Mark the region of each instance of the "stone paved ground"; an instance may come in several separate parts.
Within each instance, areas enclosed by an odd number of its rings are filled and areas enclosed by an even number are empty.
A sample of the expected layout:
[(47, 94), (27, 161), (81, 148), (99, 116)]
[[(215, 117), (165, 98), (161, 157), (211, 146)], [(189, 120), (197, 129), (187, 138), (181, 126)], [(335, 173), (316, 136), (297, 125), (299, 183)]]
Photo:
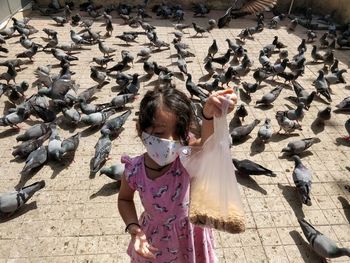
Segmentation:
[[(349, 182), (350, 145), (340, 138), (346, 134), (344, 122), (350, 115), (334, 114), (322, 131), (311, 126), (318, 110), (325, 107), (325, 103), (316, 99), (302, 122), (304, 130), (291, 136), (274, 136), (262, 152), (255, 150), (256, 128), (247, 141), (232, 147), (232, 156), (254, 160), (276, 172), (278, 176), (274, 178), (258, 177), (247, 179), (238, 178), (247, 221), (247, 229), (243, 234), (233, 235), (216, 231), (216, 252), (221, 262), (320, 262), (320, 258), (311, 251), (301, 231), (295, 215), (302, 215), (321, 231), (342, 246), (350, 247), (350, 208), (348, 203), (350, 195), (343, 187)], [(71, 131), (62, 124), (59, 130), (60, 137), (65, 138), (77, 131), (84, 131), (73, 163), (55, 164), (50, 162), (30, 178), (24, 178), (28, 184), (43, 179), (47, 182), (45, 189), (37, 193), (15, 218), (0, 224), (0, 262), (129, 262), (125, 251), (130, 237), (123, 232), (125, 226), (118, 213), (116, 204), (118, 184), (103, 176), (89, 177), (89, 164), (99, 132), (86, 130), (86, 126)], [(312, 207), (300, 206), (292, 179), (293, 161), (281, 158), (280, 150), (291, 140), (315, 136), (315, 131), (321, 140), (302, 158), (305, 165), (313, 170)], [(192, 38), (193, 29), (188, 29), (184, 42), (189, 44), (196, 57), (187, 65), (196, 82), (205, 74), (202, 61), (213, 38), (217, 39), (221, 54), (227, 50), (226, 38), (234, 39), (243, 27), (256, 24), (252, 18), (232, 21), (230, 28), (214, 30), (202, 38)], [(2, 126), (0, 132), (1, 147), (0, 160), (1, 167), (0, 192), (11, 191), (19, 181), (23, 162), (14, 161), (11, 154), (18, 131)], [(287, 45), (290, 56), (296, 54), (296, 48), (305, 36), (305, 29), (300, 27), (293, 33), (288, 33), (285, 28), (286, 20), (278, 30), (265, 29), (262, 33), (256, 35), (255, 41), (247, 40), (245, 47), (249, 52), (249, 56), (255, 60), (254, 68), (258, 67), (258, 53), (262, 46), (271, 43), (274, 35)], [(119, 161), (121, 154), (137, 155), (145, 151), (135, 133), (135, 115), (140, 99), (133, 103), (132, 115), (125, 125), (125, 130), (115, 139), (107, 166)], [(264, 88), (252, 95), (252, 101), (248, 106), (249, 115), (246, 119), (247, 123), (257, 118), (263, 121), (266, 116), (271, 117), (275, 132), (278, 128), (274, 115), (275, 110), (287, 109), (291, 103), (284, 98), (293, 95), (293, 89), (287, 85), (271, 109), (265, 110), (254, 107), (255, 101), (271, 87), (269, 82), (263, 84)], [(80, 84), (79, 92), (95, 85), (90, 78), (89, 63), (93, 56), (101, 56), (96, 45), (89, 50), (85, 50), (78, 54), (79, 61), (71, 67), (76, 73), (73, 78)], [(31, 14), (32, 18), (31, 24), (41, 31), (35, 35), (34, 41), (45, 43), (41, 38), (45, 36), (41, 29), (47, 27), (57, 30), (59, 41), (68, 42), (70, 26), (56, 27), (50, 19)], [(17, 82), (24, 80), (35, 81), (33, 70), (38, 66), (57, 62), (51, 55), (40, 52), (35, 57), (35, 62), (18, 73)], [(155, 25), (160, 39), (171, 42), (173, 29), (170, 21), (155, 19), (150, 22)], [(170, 50), (152, 54), (152, 59), (177, 71), (174, 61), (175, 50), (172, 46)], [(107, 45), (118, 48), (114, 61), (120, 60), (120, 51), (125, 48), (114, 36), (130, 28), (119, 26), (121, 19), (114, 19), (115, 30), (112, 37), (106, 40)], [(317, 72), (322, 66), (308, 64), (300, 82), (309, 92), (314, 89), (310, 84), (316, 78)], [(350, 94), (349, 86), (340, 84), (332, 86), (332, 108), (346, 96)], [(96, 103), (108, 102), (114, 94), (114, 80), (98, 93)], [(350, 51), (335, 50), (335, 55), (340, 61), (340, 68), (348, 68), (350, 60)], [(9, 57), (24, 49), (17, 43), (18, 36), (7, 40), (10, 50)], [(142, 83), (140, 96), (153, 87), (156, 77)], [(136, 63), (128, 72), (142, 72), (142, 63)], [(93, 24), (93, 30), (105, 32), (100, 21)], [(32, 119), (21, 126), (25, 129), (39, 120)], [(184, 81), (175, 78), (178, 88), (184, 89)], [(135, 56), (139, 47), (134, 45), (128, 48)], [(197, 18), (198, 23), (204, 26), (208, 18)], [(348, 258), (342, 257), (334, 262), (348, 262)], [(140, 44), (146, 43), (146, 38), (142, 36), (138, 39)], [(347, 201), (344, 207), (338, 197), (344, 197)], [(251, 72), (244, 80), (253, 81)], [(311, 45), (308, 45), (307, 57), (310, 58)], [(5, 99), (4, 95), (0, 100), (3, 109)], [(344, 77), (350, 82), (350, 72)], [(217, 18), (219, 14), (212, 12), (212, 17)], [(191, 22), (189, 16), (185, 22)], [(35, 87), (28, 94), (35, 92)]]

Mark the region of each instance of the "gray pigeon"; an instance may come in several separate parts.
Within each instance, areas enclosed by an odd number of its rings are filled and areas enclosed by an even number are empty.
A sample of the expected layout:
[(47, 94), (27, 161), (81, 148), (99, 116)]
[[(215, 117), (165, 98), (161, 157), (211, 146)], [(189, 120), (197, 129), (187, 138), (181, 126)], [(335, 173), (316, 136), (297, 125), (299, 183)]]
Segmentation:
[(273, 89), (268, 93), (264, 95), (263, 96), (261, 99), (256, 101), (256, 104), (271, 105), (277, 98), (281, 92), (283, 88), (283, 86), (277, 86), (277, 87)]
[(21, 172), (21, 173), (25, 174), (29, 172), (33, 169), (38, 167), (42, 165), (46, 162), (47, 158), (47, 150), (45, 146), (40, 146), (39, 148), (34, 151), (30, 153), (25, 162), (25, 165)]
[(30, 113), (26, 109), (22, 107), (18, 107), (15, 112), (10, 113), (0, 118), (0, 126), (9, 126), (14, 127), (12, 126), (18, 127), (17, 124), (21, 123), (29, 117)]
[(102, 134), (95, 146), (95, 154), (91, 162), (91, 168), (90, 168), (92, 173), (97, 173), (100, 168), (102, 164), (107, 158), (111, 150), (112, 144), (110, 138), (108, 134)]
[(292, 80), (293, 88), (297, 96), (297, 102), (300, 103), (304, 103), (304, 108), (308, 110), (309, 109), (312, 102), (316, 93), (316, 91), (313, 91), (313, 92), (309, 94), (298, 82), (294, 80), (293, 82)]
[(71, 152), (75, 152), (79, 145), (80, 139), (80, 133), (77, 133), (72, 136), (68, 138), (63, 140), (61, 146), (60, 150), (59, 151), (61, 156), (62, 156), (67, 153)]
[(258, 137), (262, 142), (266, 143), (272, 136), (273, 132), (271, 124), (271, 120), (272, 119), (266, 118), (264, 123), (260, 128), (258, 132)]
[(350, 96), (345, 98), (340, 102), (340, 103), (336, 105), (336, 106), (338, 110), (350, 110)]
[(250, 160), (246, 159), (242, 160), (238, 160), (234, 158), (233, 157), (232, 161), (239, 173), (239, 174), (244, 175), (264, 175), (272, 177), (276, 177), (277, 175), (272, 171)]
[(304, 219), (298, 219), (298, 221), (303, 232), (305, 236), (309, 242), (313, 250), (319, 255), (325, 258), (337, 258), (342, 256), (346, 256), (350, 257), (350, 249), (348, 248), (339, 248), (335, 242), (327, 237), (317, 230), (309, 223)]
[(38, 138), (42, 136), (50, 131), (50, 125), (46, 123), (40, 123), (42, 124), (37, 124), (33, 126), (26, 130), (24, 134), (18, 135), (16, 138), (17, 141), (26, 141)]
[(324, 73), (321, 69), (317, 78), (313, 83), (314, 87), (315, 86), (317, 93), (323, 95), (328, 101), (332, 101), (330, 94), (329, 86), (327, 81), (324, 76)]
[(260, 122), (260, 120), (256, 119), (251, 123), (246, 125), (245, 125), (233, 128), (230, 132), (231, 137), (233, 142), (236, 141), (242, 140), (242, 139), (250, 134), (253, 130)]
[(48, 148), (47, 150), (48, 154), (48, 158), (51, 160), (59, 161), (61, 158), (60, 150), (61, 150), (62, 141), (59, 135), (58, 134), (56, 127), (52, 127), (52, 133), (49, 139)]
[(275, 116), (278, 123), (280, 127), (280, 130), (276, 133), (278, 134), (282, 129), (287, 133), (291, 133), (295, 131), (296, 130), (302, 130), (301, 125), (295, 121), (294, 120), (290, 120), (285, 114), (285, 112), (281, 111), (277, 111)]
[(92, 79), (100, 85), (98, 86), (104, 86), (102, 85), (106, 84), (110, 82), (107, 80), (107, 74), (104, 72), (100, 71), (95, 67), (91, 67), (91, 73), (90, 75), (91, 79)]
[(288, 143), (287, 147), (283, 148), (281, 152), (283, 152), (292, 155), (296, 155), (301, 153), (313, 145), (313, 144), (321, 142), (320, 141), (320, 139), (316, 137), (311, 137), (313, 138), (307, 138), (290, 142)]
[(103, 126), (100, 131), (101, 131), (101, 134), (106, 135), (106, 134), (111, 135), (119, 134), (117, 133), (121, 131), (120, 130), (125, 123), (127, 119), (130, 115), (131, 114), (131, 110), (129, 110), (118, 116), (105, 122)]
[(12, 155), (16, 158), (18, 157), (24, 159), (22, 158), (27, 158), (29, 154), (40, 147), (46, 139), (50, 137), (51, 133), (51, 129), (50, 128), (49, 132), (42, 136), (38, 138), (26, 141), (19, 145), (15, 146), (14, 147), (14, 151), (13, 149)]
[(292, 157), (295, 162), (295, 166), (293, 172), (293, 180), (297, 189), (299, 193), (303, 204), (310, 206), (312, 205), (310, 196), (311, 190), (312, 178), (312, 174), (310, 170), (302, 164), (301, 160), (298, 155), (293, 155)]
[(139, 75), (138, 73), (135, 73), (134, 72), (132, 81), (120, 92), (119, 91), (118, 95), (132, 94), (136, 95), (138, 92), (140, 88)]
[(90, 44), (90, 42), (86, 40), (81, 36), (74, 31), (75, 30), (70, 30), (70, 35), (71, 39), (75, 44), (79, 45), (86, 44)]
[(110, 111), (102, 112), (98, 112), (87, 115), (83, 115), (81, 118), (81, 122), (82, 122), (88, 125), (94, 126), (98, 126), (104, 124), (109, 117), (115, 113), (113, 110), (108, 110)]
[(338, 71), (333, 73), (333, 72), (330, 73), (325, 76), (325, 78), (327, 81), (329, 85), (341, 83), (343, 83), (345, 84), (346, 82), (342, 74), (348, 71), (346, 69), (342, 69)]
[(75, 125), (79, 123), (81, 116), (79, 112), (73, 107), (71, 108), (64, 108), (62, 109), (63, 115), (69, 122), (75, 124)]
[(30, 185), (24, 187), (16, 191), (5, 193), (0, 194), (0, 216), (4, 215), (8, 217), (12, 215), (22, 207), (36, 192), (44, 188), (45, 186), (45, 181), (43, 180), (34, 183)]
[(124, 164), (119, 164), (119, 163), (115, 165), (110, 166), (112, 167), (107, 167), (101, 168), (100, 173), (100, 174), (104, 174), (110, 178), (117, 181), (121, 180), (122, 175), (124, 174), (125, 166)]
[(299, 102), (296, 109), (289, 110), (285, 111), (285, 115), (288, 119), (297, 121), (298, 122), (303, 120), (304, 116), (304, 110), (303, 112), (304, 106), (305, 106), (303, 102)]

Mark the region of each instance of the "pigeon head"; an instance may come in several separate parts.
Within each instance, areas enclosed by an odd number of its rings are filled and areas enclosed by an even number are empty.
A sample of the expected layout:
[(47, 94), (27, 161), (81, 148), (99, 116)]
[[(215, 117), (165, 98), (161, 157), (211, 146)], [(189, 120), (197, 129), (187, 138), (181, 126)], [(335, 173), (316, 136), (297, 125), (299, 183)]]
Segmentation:
[(299, 156), (295, 155), (293, 155), (292, 158), (293, 161), (294, 159), (295, 165), (297, 165), (301, 164), (301, 160)]

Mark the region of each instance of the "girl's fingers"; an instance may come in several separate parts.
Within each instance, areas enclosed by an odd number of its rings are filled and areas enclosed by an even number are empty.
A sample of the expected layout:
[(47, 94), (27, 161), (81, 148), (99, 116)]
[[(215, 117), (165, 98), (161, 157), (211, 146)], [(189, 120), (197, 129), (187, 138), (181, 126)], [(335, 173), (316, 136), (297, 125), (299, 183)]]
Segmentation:
[(158, 250), (158, 248), (154, 247), (151, 245), (150, 244), (148, 248), (150, 251), (157, 252)]

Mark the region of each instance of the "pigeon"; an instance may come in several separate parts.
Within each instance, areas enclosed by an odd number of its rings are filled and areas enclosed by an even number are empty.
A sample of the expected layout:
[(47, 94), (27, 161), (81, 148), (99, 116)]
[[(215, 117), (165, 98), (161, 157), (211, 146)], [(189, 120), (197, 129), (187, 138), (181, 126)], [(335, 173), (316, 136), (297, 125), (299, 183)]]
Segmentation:
[(173, 25), (175, 29), (181, 31), (182, 33), (184, 29), (192, 27), (190, 26), (192, 25), (177, 23), (179, 24), (173, 24)]
[(47, 151), (48, 158), (51, 160), (58, 161), (60, 161), (61, 157), (60, 151), (61, 149), (62, 141), (60, 138), (56, 129), (56, 127), (55, 127), (53, 128), (52, 129), (52, 133), (49, 139), (49, 141)]
[(298, 20), (299, 19), (295, 18), (291, 20), (289, 26), (288, 25), (288, 30), (293, 31), (294, 31), (298, 24)]
[(297, 122), (302, 121), (304, 117), (304, 113), (303, 108), (304, 110), (304, 104), (303, 102), (299, 102), (296, 109), (289, 110), (285, 111), (285, 115), (288, 119), (292, 120), (296, 120)]
[(215, 19), (209, 19), (208, 22), (208, 26), (206, 27), (206, 31), (209, 32), (211, 32), (217, 25), (217, 23)]
[(14, 126), (18, 128), (17, 124), (21, 123), (28, 118), (30, 114), (27, 109), (26, 109), (22, 107), (18, 107), (17, 109), (16, 107), (16, 111), (10, 113), (2, 117), (0, 117), (0, 126), (9, 126), (13, 127)]
[(317, 46), (315, 45), (311, 46), (313, 47), (311, 53), (311, 57), (312, 57), (314, 62), (316, 62), (320, 60), (323, 61), (324, 59), (323, 55), (322, 55), (318, 52), (317, 51)]
[(216, 40), (214, 39), (212, 44), (209, 46), (208, 51), (207, 57), (214, 57), (217, 52), (218, 52), (218, 48)]
[(106, 36), (110, 37), (112, 35), (113, 29), (112, 21), (109, 19), (107, 19), (106, 26)]
[(70, 30), (70, 37), (73, 42), (78, 45), (83, 45), (81, 44), (87, 45), (85, 44), (90, 44), (90, 42), (86, 40), (81, 36), (74, 31), (75, 30)]
[(56, 25), (63, 26), (65, 26), (63, 25), (69, 21), (65, 18), (67, 17), (57, 16), (52, 16), (54, 17), (50, 17), (58, 24)]
[(206, 100), (208, 96), (192, 81), (192, 75), (188, 73), (187, 76), (186, 84), (186, 88), (190, 94), (192, 100), (193, 96), (195, 96), (199, 98), (200, 98), (201, 101), (205, 101)]
[(264, 123), (259, 129), (258, 134), (258, 138), (264, 143), (266, 143), (272, 136), (273, 132), (271, 124), (271, 119), (267, 118), (266, 118)]
[(102, 133), (100, 134), (106, 135), (106, 134), (110, 135), (114, 135), (119, 133), (122, 127), (125, 123), (127, 119), (130, 115), (131, 114), (131, 110), (129, 110), (118, 116), (105, 122), (100, 131)]
[(104, 55), (105, 56), (109, 56), (109, 54), (116, 52), (116, 49), (108, 47), (106, 45), (105, 46), (101, 40), (98, 40), (98, 45), (99, 49)]
[(246, 176), (255, 175), (265, 175), (271, 177), (276, 177), (277, 175), (272, 171), (248, 159), (240, 160), (233, 158), (232, 161), (237, 170), (240, 175), (248, 175)]
[(0, 216), (4, 216), (9, 217), (11, 216), (22, 207), (26, 203), (27, 203), (36, 192), (44, 188), (45, 186), (45, 182), (43, 179), (42, 181), (38, 181), (30, 185), (24, 187), (16, 191), (4, 193), (0, 194)]
[(218, 78), (214, 78), (213, 82), (202, 83), (198, 83), (198, 86), (203, 89), (204, 89), (209, 92), (210, 95), (212, 92), (217, 90), (219, 86), (219, 83), (220, 79)]
[(304, 108), (308, 110), (310, 108), (310, 104), (311, 104), (313, 100), (315, 95), (316, 95), (316, 91), (313, 91), (313, 92), (309, 94), (298, 82), (292, 80), (293, 88), (297, 96), (297, 102), (300, 103), (304, 103)]
[(130, 43), (138, 43), (138, 42), (134, 40), (136, 39), (138, 35), (136, 34), (127, 34), (123, 33), (125, 34), (118, 36), (115, 37), (120, 39), (122, 40), (128, 45), (130, 45)]
[(112, 57), (93, 57), (93, 60), (91, 60), (97, 64), (102, 67), (106, 66), (107, 68), (108, 63), (114, 60), (113, 59)]
[(16, 83), (15, 79), (17, 75), (17, 72), (13, 64), (10, 64), (6, 67), (8, 67), (7, 72), (1, 73), (0, 76), (0, 80), (2, 79), (6, 81), (8, 85), (11, 80), (15, 83)]
[(297, 48), (298, 52), (301, 52), (303, 50), (305, 53), (307, 51), (306, 40), (307, 39), (302, 39), (302, 41), (298, 47)]
[(228, 25), (232, 19), (235, 19), (247, 15), (265, 11), (269, 11), (278, 2), (275, 0), (243, 0), (241, 1), (234, 1), (234, 4), (229, 8), (227, 10), (224, 15), (225, 16), (220, 17), (218, 21), (218, 27), (221, 28)]
[(268, 93), (264, 95), (263, 96), (261, 99), (256, 101), (256, 104), (271, 105), (277, 98), (281, 92), (283, 88), (283, 86), (277, 86), (277, 87), (273, 89)]
[(341, 75), (348, 71), (345, 69), (341, 69), (334, 73), (332, 73), (332, 72), (326, 75), (325, 78), (328, 84), (330, 85), (335, 84), (342, 83), (346, 84), (346, 82), (343, 76)]
[(19, 135), (16, 137), (16, 141), (26, 141), (39, 138), (40, 137), (51, 131), (50, 126), (49, 124), (45, 123), (40, 123), (42, 124), (37, 124), (33, 126), (26, 130), (24, 134)]
[(118, 95), (113, 98), (110, 103), (111, 106), (117, 109), (118, 108), (123, 108), (126, 104), (134, 101), (136, 97), (136, 95), (131, 93), (129, 94)]
[(102, 85), (106, 84), (110, 82), (107, 80), (107, 74), (104, 72), (100, 71), (95, 67), (91, 67), (90, 70), (91, 70), (91, 74), (90, 75), (91, 79), (92, 79), (100, 85), (98, 86), (104, 86)]
[(324, 72), (321, 70), (319, 70), (319, 74), (317, 78), (313, 83), (314, 87), (315, 86), (317, 94), (323, 95), (328, 101), (332, 101), (330, 94), (329, 86), (324, 76)]
[(309, 242), (313, 250), (319, 255), (325, 258), (337, 258), (342, 256), (346, 256), (350, 257), (350, 249), (348, 248), (339, 248), (335, 242), (324, 235), (316, 229), (309, 223), (304, 219), (298, 219), (298, 221), (303, 232), (306, 238)]
[(221, 65), (222, 67), (223, 68), (225, 64), (229, 62), (231, 54), (231, 50), (229, 48), (226, 53), (222, 56), (213, 58), (211, 58), (211, 62), (217, 63)]
[(289, 119), (285, 114), (285, 112), (281, 111), (277, 111), (275, 116), (278, 123), (280, 127), (279, 132), (278, 130), (277, 135), (282, 129), (286, 132), (284, 133), (291, 133), (295, 131), (296, 130), (302, 130), (301, 125), (297, 122)]
[(78, 147), (79, 146), (80, 138), (80, 133), (77, 133), (72, 136), (68, 138), (63, 140), (61, 144), (61, 146), (59, 150), (59, 154), (62, 156), (68, 153), (74, 153)]
[(336, 105), (336, 106), (338, 110), (350, 110), (350, 96), (345, 98), (340, 102), (340, 103)]
[(122, 91), (117, 94), (119, 95), (128, 94), (132, 94), (136, 95), (138, 92), (140, 88), (139, 74), (135, 73), (134, 72), (132, 79), (132, 80)]
[(274, 40), (273, 40), (272, 44), (276, 46), (274, 47), (279, 50), (283, 48), (287, 48), (287, 46), (280, 41), (278, 40), (278, 36), (274, 36)]
[(41, 166), (46, 162), (47, 158), (47, 150), (45, 146), (41, 146), (29, 154), (25, 162), (25, 166), (23, 168), (21, 172), (22, 174), (26, 174), (33, 170), (34, 169)]
[(284, 14), (280, 14), (278, 15), (277, 15), (271, 18), (271, 19), (269, 23), (269, 28), (272, 29), (276, 29), (279, 23), (283, 20), (284, 20), (285, 16)]
[(188, 71), (187, 70), (187, 64), (185, 60), (180, 56), (182, 55), (178, 55), (177, 65), (180, 70), (183, 74), (187, 75)]
[(269, 77), (273, 75), (270, 73), (268, 73), (264, 70), (260, 68), (254, 71), (253, 76), (257, 83), (260, 85), (262, 81), (267, 79)]
[(206, 4), (202, 3), (193, 3), (192, 6), (192, 10), (194, 13), (193, 17), (203, 17), (209, 13), (210, 11), (209, 7)]
[(288, 147), (283, 148), (281, 152), (291, 155), (297, 155), (303, 152), (307, 149), (311, 147), (313, 144), (321, 142), (320, 141), (320, 139), (316, 137), (311, 137), (313, 138), (307, 138), (299, 140), (289, 142), (287, 146)]
[(329, 106), (328, 105), (325, 109), (321, 110), (320, 109), (317, 115), (317, 119), (315, 119), (319, 122), (325, 123), (323, 122), (330, 120), (331, 116), (331, 107)]
[(198, 36), (196, 35), (201, 34), (202, 37), (204, 35), (202, 34), (208, 31), (204, 28), (200, 26), (199, 26), (194, 22), (192, 22), (193, 27), (196, 32), (197, 33), (193, 36)]
[(92, 173), (97, 173), (99, 170), (103, 162), (106, 161), (107, 158), (111, 150), (112, 146), (111, 140), (110, 139), (109, 134), (103, 134), (99, 139), (95, 146), (95, 153), (91, 163), (91, 167), (90, 169)]
[(125, 170), (125, 165), (123, 164), (119, 164), (118, 162), (118, 164), (110, 166), (111, 167), (104, 167), (100, 169), (100, 175), (103, 174), (116, 181), (122, 180), (121, 179), (123, 175)]
[(210, 76), (214, 74), (215, 72), (215, 70), (212, 64), (212, 60), (210, 57), (205, 63), (204, 68), (208, 73)]
[(83, 115), (81, 118), (81, 122), (91, 126), (98, 126), (103, 125), (110, 116), (114, 114), (114, 110), (110, 110), (105, 112), (100, 112), (92, 113), (88, 115)]
[(57, 60), (66, 62), (77, 60), (78, 60), (78, 57), (69, 55), (64, 52), (64, 51), (56, 49), (57, 48), (53, 48), (52, 47), (51, 52)]
[(137, 56), (140, 56), (143, 60), (147, 60), (151, 55), (151, 49), (146, 47), (144, 48), (142, 48), (137, 54)]
[(40, 147), (43, 143), (51, 134), (51, 128), (50, 131), (42, 136), (38, 138), (26, 141), (19, 145), (15, 146), (14, 147), (14, 151), (13, 149), (12, 155), (16, 158), (18, 157), (22, 159), (27, 158), (29, 154)]
[(230, 132), (231, 137), (233, 142), (242, 140), (244, 138), (250, 134), (253, 130), (260, 122), (260, 120), (256, 119), (252, 122), (252, 123), (233, 128)]
[(307, 42), (310, 43), (310, 42), (314, 42), (314, 39), (317, 38), (317, 34), (312, 30), (308, 30), (307, 33)]
[(339, 66), (339, 60), (338, 59), (334, 59), (334, 63), (332, 64), (330, 69), (331, 71), (331, 73), (335, 73), (339, 71), (338, 64)]
[(134, 59), (134, 57), (131, 53), (130, 51), (126, 50), (122, 50), (121, 53), (122, 61), (124, 61), (126, 63), (133, 63)]
[(47, 107), (43, 107), (39, 105), (35, 105), (31, 103), (30, 102), (31, 106), (31, 113), (35, 114), (36, 116), (40, 118), (45, 122), (51, 122), (55, 120), (56, 118), (56, 113), (48, 108)]
[(144, 61), (143, 67), (144, 71), (148, 74), (146, 75), (150, 75), (150, 76), (154, 74), (154, 66), (153, 62)]
[(310, 206), (312, 205), (310, 195), (311, 191), (312, 177), (312, 172), (306, 167), (305, 167), (301, 161), (300, 157), (296, 155), (293, 155), (292, 158), (295, 162), (295, 166), (293, 172), (293, 180), (301, 198), (303, 204)]
[(234, 114), (234, 117), (238, 118), (242, 118), (242, 121), (244, 121), (244, 119), (247, 115), (248, 117), (248, 112), (245, 107), (244, 104), (240, 104), (242, 105), (237, 106), (237, 108)]
[(66, 107), (62, 109), (63, 115), (67, 121), (68, 120), (71, 123), (77, 125), (79, 123), (81, 116), (79, 112), (73, 107), (71, 108), (66, 108)]
[(242, 82), (242, 86), (246, 93), (246, 94), (250, 96), (251, 93), (255, 93), (256, 92), (259, 85), (258, 83), (250, 84), (252, 83)]

